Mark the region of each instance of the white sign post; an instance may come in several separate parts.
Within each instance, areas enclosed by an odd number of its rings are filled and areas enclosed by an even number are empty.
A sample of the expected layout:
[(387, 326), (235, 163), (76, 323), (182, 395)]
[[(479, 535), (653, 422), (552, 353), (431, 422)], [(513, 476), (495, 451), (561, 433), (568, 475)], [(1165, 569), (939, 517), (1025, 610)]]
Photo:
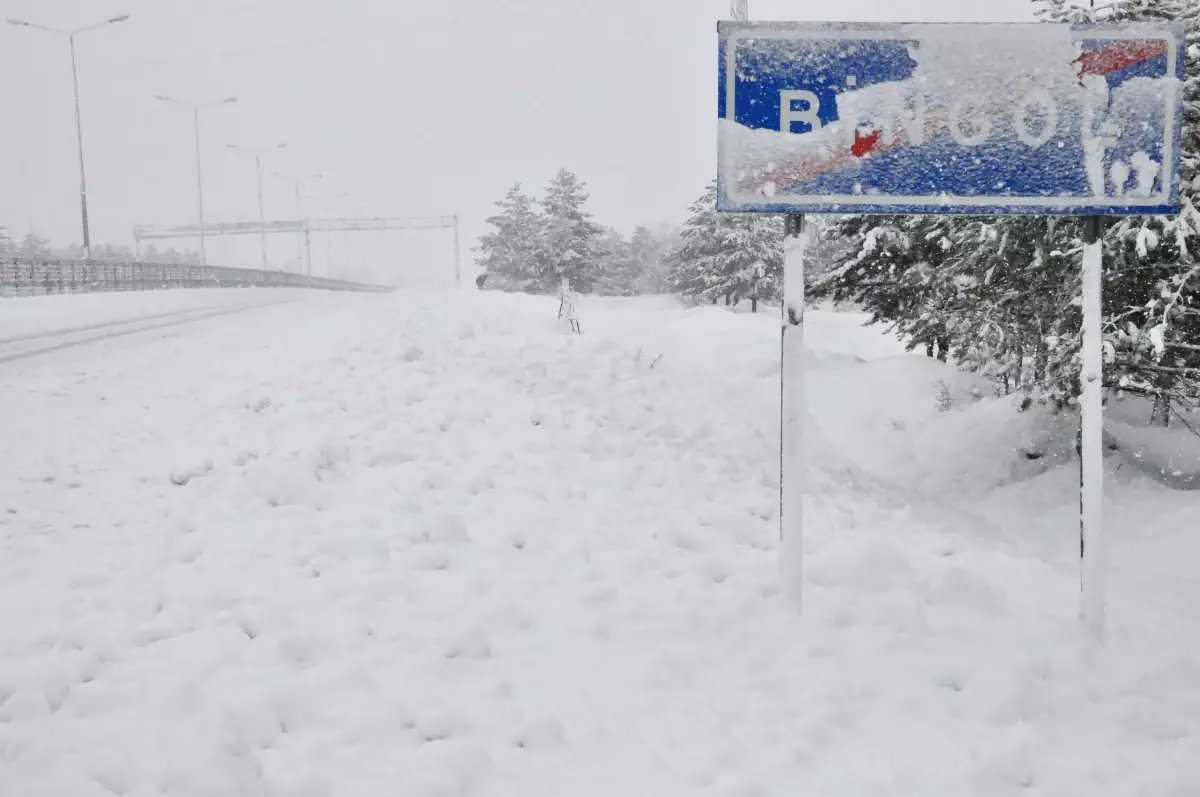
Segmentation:
[(1102, 258), (1103, 218), (1094, 216), (1085, 220), (1082, 272), (1081, 415), (1081, 509), (1080, 522), (1082, 619), (1095, 639), (1103, 642), (1105, 613), (1103, 565), (1104, 540), (1103, 527), (1103, 415)]
[(804, 369), (804, 293), (805, 217), (799, 213), (786, 216), (784, 247), (784, 299), (782, 313), (780, 521), (781, 569), (784, 593), (798, 612), (802, 606), (804, 455), (805, 388)]

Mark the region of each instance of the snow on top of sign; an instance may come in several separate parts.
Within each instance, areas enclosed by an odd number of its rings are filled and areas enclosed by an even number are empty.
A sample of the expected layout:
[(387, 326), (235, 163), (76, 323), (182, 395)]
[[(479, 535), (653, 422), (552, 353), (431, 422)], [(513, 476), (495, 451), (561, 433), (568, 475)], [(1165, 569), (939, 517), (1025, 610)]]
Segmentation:
[[(1078, 174), (1074, 191), (1041, 192), (1049, 201), (1058, 196), (1106, 198), (1147, 197), (1164, 189), (1161, 143), (1167, 121), (1168, 85), (1175, 77), (1133, 77), (1110, 90), (1107, 73), (1167, 54), (1166, 40), (1101, 41), (1102, 46), (1081, 53), (1080, 34), (1062, 25), (974, 26), (966, 36), (961, 26), (897, 25), (892, 32), (901, 36), (914, 67), (907, 79), (879, 81), (866, 85), (844, 72), (859, 43), (840, 38), (804, 40), (805, 64), (821, 70), (813, 90), (780, 91), (780, 130), (757, 129), (737, 121), (737, 95), (727, 97), (727, 117), (721, 121), (723, 187), (735, 202), (802, 194), (837, 193), (812, 188), (823, 177), (858, 171), (865, 162), (919, 146), (921, 169), (955, 169), (961, 157), (975, 157), (974, 166), (990, 168), (988, 186), (1001, 197), (1021, 194), (1006, 178), (1028, 168), (1033, 153), (1046, 158), (1038, 164)], [(735, 83), (758, 81), (759, 75), (789, 74), (796, 59), (795, 42), (760, 40), (749, 34), (736, 45)], [(896, 192), (869, 182), (854, 181), (853, 194), (894, 196)], [(836, 118), (816, 118), (823, 94), (828, 104), (830, 86), (836, 86)], [(1067, 151), (1076, 153), (1074, 165), (1062, 163)], [(976, 195), (988, 191), (982, 184), (972, 188)], [(886, 177), (897, 176), (894, 168), (884, 171)]]

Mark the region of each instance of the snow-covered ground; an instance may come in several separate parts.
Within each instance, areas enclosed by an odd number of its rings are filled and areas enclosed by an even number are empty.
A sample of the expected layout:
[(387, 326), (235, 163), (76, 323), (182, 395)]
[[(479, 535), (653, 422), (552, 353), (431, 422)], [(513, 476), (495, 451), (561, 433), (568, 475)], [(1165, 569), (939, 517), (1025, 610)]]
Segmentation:
[(114, 325), (154, 319), (167, 319), (190, 312), (215, 311), (278, 301), (292, 301), (311, 296), (311, 292), (293, 289), (198, 289), (59, 295), (0, 299), (0, 343), (19, 338), (26, 338), (71, 330), (96, 329), (103, 325)]
[[(1077, 471), (1065, 454), (1072, 432), (1000, 399), (975, 399), (973, 379), (901, 348), (851, 314), (811, 313), (807, 614), (794, 618), (777, 594), (778, 326), (774, 317), (678, 307), (666, 299), (580, 300), (581, 337), (556, 326), (556, 300), (496, 293), (294, 296), (292, 301), (0, 363), (0, 540), (0, 794), (17, 796), (345, 797), (701, 795), (1182, 797), (1200, 793), (1200, 492), (1177, 490), (1109, 457), (1110, 637), (1103, 651), (1079, 641)], [(40, 304), (73, 319), (68, 304), (94, 297), (55, 297)]]

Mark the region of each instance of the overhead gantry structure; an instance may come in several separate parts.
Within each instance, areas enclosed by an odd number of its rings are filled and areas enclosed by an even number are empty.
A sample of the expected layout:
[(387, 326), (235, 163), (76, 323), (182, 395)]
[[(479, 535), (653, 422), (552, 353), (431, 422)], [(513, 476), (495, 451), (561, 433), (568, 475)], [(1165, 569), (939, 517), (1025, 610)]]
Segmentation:
[(454, 240), (455, 275), (456, 288), (461, 286), (460, 240), (458, 215), (448, 216), (308, 219), (288, 221), (250, 222), (228, 222), (198, 225), (134, 225), (133, 232), (139, 257), (143, 241), (189, 238), (206, 238), (212, 236), (295, 234), (301, 237), (306, 259), (306, 274), (312, 275), (311, 233), (452, 229)]

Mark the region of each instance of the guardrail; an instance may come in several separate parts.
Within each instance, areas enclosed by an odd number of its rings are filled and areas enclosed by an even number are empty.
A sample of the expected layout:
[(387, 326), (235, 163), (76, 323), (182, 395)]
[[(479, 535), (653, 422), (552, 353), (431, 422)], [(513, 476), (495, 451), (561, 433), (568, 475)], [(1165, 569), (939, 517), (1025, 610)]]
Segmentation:
[(226, 267), (136, 262), (57, 260), (17, 258), (0, 259), (0, 297), (29, 296), (62, 293), (157, 290), (178, 288), (243, 287), (275, 288), (286, 287), (359, 292), (392, 292), (394, 288), (291, 273)]

